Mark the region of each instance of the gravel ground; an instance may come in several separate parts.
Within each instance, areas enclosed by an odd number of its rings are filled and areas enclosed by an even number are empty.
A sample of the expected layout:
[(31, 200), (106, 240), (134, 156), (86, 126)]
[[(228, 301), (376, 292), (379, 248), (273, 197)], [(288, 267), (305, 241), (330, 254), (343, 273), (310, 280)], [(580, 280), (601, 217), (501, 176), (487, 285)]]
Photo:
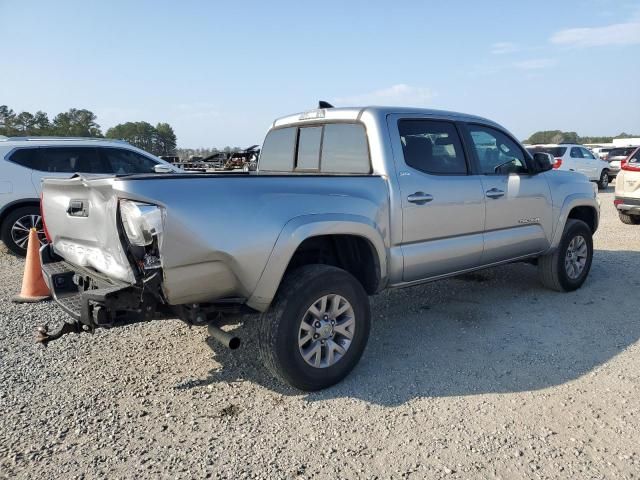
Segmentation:
[(250, 317), (240, 329), (244, 344), (239, 351), (231, 352), (207, 340), (204, 328), (190, 328), (176, 320), (157, 321), (89, 335), (70, 335), (44, 348), (33, 343), (33, 328), (47, 321), (54, 325), (65, 317), (55, 304), (15, 305), (8, 301), (20, 288), (22, 260), (0, 253), (0, 477), (11, 478), (359, 478), (640, 478), (640, 296), (640, 227), (623, 225), (616, 216), (611, 188), (601, 195), (603, 219), (595, 238), (595, 259), (589, 279), (581, 290), (564, 295), (542, 289), (533, 266), (517, 263), (457, 279), (382, 294), (372, 299), (373, 327), (369, 345), (358, 367), (343, 383), (320, 393), (304, 394), (281, 385), (266, 372), (257, 358), (254, 322)]

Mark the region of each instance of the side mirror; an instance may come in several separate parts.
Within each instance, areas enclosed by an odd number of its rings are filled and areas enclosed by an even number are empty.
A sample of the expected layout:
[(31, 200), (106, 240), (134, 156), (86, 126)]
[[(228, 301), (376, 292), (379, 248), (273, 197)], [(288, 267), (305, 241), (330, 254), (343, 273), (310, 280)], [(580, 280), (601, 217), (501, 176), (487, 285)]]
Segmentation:
[(154, 171), (157, 173), (172, 173), (174, 172), (173, 168), (167, 165), (163, 164), (156, 164), (154, 167)]
[(534, 167), (537, 173), (548, 171), (553, 169), (553, 163), (552, 158), (553, 158), (550, 154), (542, 152), (533, 152)]

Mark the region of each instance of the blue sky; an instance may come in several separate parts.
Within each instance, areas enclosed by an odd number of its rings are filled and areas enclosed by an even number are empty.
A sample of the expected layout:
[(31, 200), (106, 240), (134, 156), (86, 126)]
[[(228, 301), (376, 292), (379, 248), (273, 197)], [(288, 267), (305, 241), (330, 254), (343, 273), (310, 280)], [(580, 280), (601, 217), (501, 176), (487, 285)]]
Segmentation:
[(537, 130), (558, 129), (576, 131), (582, 135), (640, 133), (640, 1), (601, 0), (445, 2), (427, 1), (233, 1), (105, 1), (101, 2), (0, 0), (4, 45), (0, 71), (0, 101), (17, 111), (42, 109), (51, 115), (72, 107), (94, 110), (103, 129), (124, 121), (167, 121), (175, 128), (180, 147), (243, 146), (260, 142), (273, 118), (314, 107), (320, 98), (339, 105), (382, 104), (442, 108), (482, 115), (500, 122), (522, 139)]

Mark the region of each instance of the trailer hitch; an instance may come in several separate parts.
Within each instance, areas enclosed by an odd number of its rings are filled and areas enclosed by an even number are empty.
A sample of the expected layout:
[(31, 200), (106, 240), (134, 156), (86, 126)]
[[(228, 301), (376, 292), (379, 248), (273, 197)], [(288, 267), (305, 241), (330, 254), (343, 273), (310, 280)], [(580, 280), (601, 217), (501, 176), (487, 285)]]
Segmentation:
[(65, 322), (58, 329), (52, 332), (49, 332), (48, 324), (37, 327), (36, 332), (36, 342), (41, 344), (46, 347), (49, 342), (57, 339), (69, 333), (81, 333), (85, 332), (89, 333), (93, 333), (93, 329), (78, 322), (71, 323)]

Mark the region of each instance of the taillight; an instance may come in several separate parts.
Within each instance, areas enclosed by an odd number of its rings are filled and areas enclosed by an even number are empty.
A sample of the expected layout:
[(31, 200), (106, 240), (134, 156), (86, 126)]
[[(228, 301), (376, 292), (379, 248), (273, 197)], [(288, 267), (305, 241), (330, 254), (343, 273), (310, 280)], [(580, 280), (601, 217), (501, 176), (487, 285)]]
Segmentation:
[(559, 169), (562, 163), (562, 158), (560, 157), (556, 157), (553, 165), (553, 169)]
[(623, 200), (621, 199), (614, 199), (614, 206), (616, 206), (623, 203)]
[(635, 162), (631, 163), (626, 159), (621, 162), (621, 169), (627, 171), (640, 171), (640, 163)]
[(42, 222), (43, 230), (48, 243), (51, 243), (51, 238), (47, 229), (45, 221), (43, 203), (43, 193), (41, 193), (40, 198), (40, 210)]

